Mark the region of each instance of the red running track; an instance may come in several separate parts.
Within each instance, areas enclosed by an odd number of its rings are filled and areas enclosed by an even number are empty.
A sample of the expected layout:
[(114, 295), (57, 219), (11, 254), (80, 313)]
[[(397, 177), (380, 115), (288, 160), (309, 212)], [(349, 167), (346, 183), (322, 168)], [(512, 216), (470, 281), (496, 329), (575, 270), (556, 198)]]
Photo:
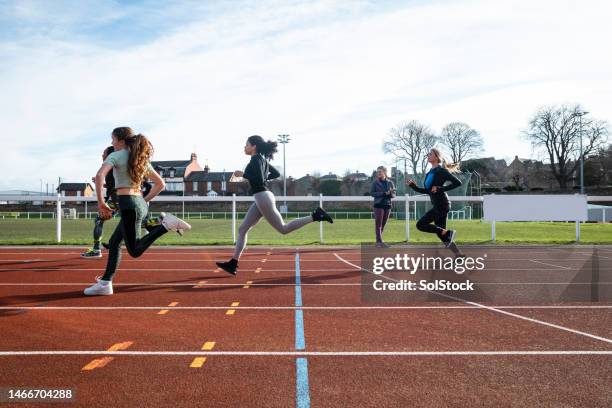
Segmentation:
[[(104, 268), (104, 260), (81, 260), (78, 247), (28, 248), (1, 248), (0, 254), (0, 388), (70, 388), (77, 394), (70, 406), (94, 407), (239, 406), (424, 406), (612, 406), (612, 303), (606, 300), (557, 304), (473, 304), (457, 301), (388, 303), (362, 301), (360, 271), (350, 264), (359, 264), (358, 248), (299, 248), (299, 285), (296, 278), (296, 249), (252, 247), (245, 255), (237, 278), (216, 270), (213, 261), (226, 258), (231, 251), (220, 248), (155, 248), (138, 260), (126, 255), (115, 280), (115, 295), (108, 297), (83, 297), (82, 292)], [(489, 250), (491, 272), (507, 281), (521, 282), (538, 273), (552, 274), (559, 269), (559, 247), (497, 247)], [(599, 247), (598, 260), (604, 286), (612, 264), (612, 247)], [(581, 247), (572, 247), (573, 254), (566, 268), (578, 268), (590, 254)], [(295, 369), (300, 358), (307, 362), (307, 373)], [(302, 329), (304, 348), (296, 343)], [(14, 406), (41, 406), (37, 403), (19, 403)], [(303, 313), (303, 326), (298, 328), (298, 315)], [(301, 302), (297, 307), (297, 285)]]

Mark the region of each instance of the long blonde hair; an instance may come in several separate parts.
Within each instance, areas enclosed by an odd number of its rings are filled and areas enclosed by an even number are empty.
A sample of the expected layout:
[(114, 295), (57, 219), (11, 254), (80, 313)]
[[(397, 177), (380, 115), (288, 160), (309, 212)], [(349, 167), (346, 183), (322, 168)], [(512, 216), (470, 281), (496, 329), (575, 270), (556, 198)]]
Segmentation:
[(448, 163), (448, 162), (440, 150), (436, 148), (432, 148), (431, 151), (438, 160), (443, 168), (447, 169), (450, 173), (455, 173), (460, 171), (460, 167), (459, 163)]

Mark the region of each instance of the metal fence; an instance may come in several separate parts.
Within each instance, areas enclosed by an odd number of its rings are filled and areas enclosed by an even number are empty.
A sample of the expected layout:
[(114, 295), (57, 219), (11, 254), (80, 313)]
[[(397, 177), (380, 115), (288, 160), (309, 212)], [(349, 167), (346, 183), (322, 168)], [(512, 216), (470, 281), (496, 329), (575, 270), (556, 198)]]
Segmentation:
[[(238, 196), (234, 195), (218, 197), (180, 196), (159, 196), (154, 199), (153, 203), (161, 203), (174, 202), (182, 206), (182, 211), (177, 212), (185, 219), (220, 219), (231, 220), (232, 236), (234, 243), (236, 239), (237, 221), (245, 216), (245, 211), (237, 211), (237, 205), (241, 203), (250, 204), (254, 199), (250, 196)], [(0, 211), (0, 219), (20, 218), (33, 219), (56, 219), (56, 234), (57, 242), (61, 242), (62, 232), (63, 204), (68, 203), (80, 203), (84, 205), (84, 211), (76, 213), (76, 218), (93, 218), (96, 214), (96, 197), (67, 197), (59, 196), (1, 196), (0, 202), (7, 203), (31, 203), (50, 202), (54, 203), (55, 212), (26, 212)], [(405, 222), (405, 235), (406, 241), (410, 240), (410, 220), (416, 220), (420, 214), (426, 209), (430, 200), (427, 195), (406, 195), (392, 199), (395, 206), (392, 216)], [(372, 203), (372, 198), (368, 196), (276, 196), (277, 204), (284, 203), (308, 202), (324, 207), (326, 203)], [(450, 211), (448, 218), (453, 220), (472, 219), (475, 215), (474, 207), (479, 205), (482, 209), (483, 196), (450, 196), (451, 203), (460, 204), (459, 209)], [(185, 205), (191, 203), (225, 203), (232, 206), (230, 211), (203, 211), (193, 212), (185, 211)], [(373, 214), (369, 211), (330, 211), (336, 219), (371, 219)], [(612, 202), (612, 196), (587, 196), (588, 202)], [(284, 214), (288, 218), (304, 216), (310, 212), (291, 211)], [(324, 243), (324, 223), (320, 223), (319, 230), (319, 242)], [(482, 219), (482, 211), (479, 212), (477, 219)], [(494, 239), (494, 230), (492, 230), (492, 239)]]

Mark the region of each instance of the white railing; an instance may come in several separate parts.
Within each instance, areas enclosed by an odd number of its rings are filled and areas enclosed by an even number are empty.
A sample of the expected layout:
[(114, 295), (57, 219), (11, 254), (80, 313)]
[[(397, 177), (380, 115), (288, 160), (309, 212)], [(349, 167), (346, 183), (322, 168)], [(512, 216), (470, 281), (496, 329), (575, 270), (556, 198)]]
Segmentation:
[[(96, 197), (82, 197), (53, 195), (43, 196), (19, 195), (0, 196), (0, 202), (54, 202), (56, 206), (55, 214), (57, 242), (61, 242), (62, 220), (62, 203), (85, 203), (85, 211), (87, 215), (87, 204), (97, 202)], [(183, 204), (183, 215), (185, 203), (203, 202), (215, 203), (224, 202), (232, 204), (231, 218), (232, 222), (232, 234), (233, 242), (236, 242), (236, 226), (238, 215), (236, 208), (237, 203), (253, 202), (253, 196), (219, 196), (215, 197), (199, 196), (164, 196), (155, 197), (154, 202), (178, 202)], [(317, 202), (322, 208), (325, 202), (373, 202), (372, 197), (368, 196), (276, 196), (276, 202)], [(414, 203), (415, 211), (411, 213), (416, 214), (416, 202), (429, 202), (430, 198), (426, 195), (406, 195), (393, 198), (393, 202), (404, 207), (405, 219), (405, 237), (408, 242), (410, 238), (410, 227), (409, 223), (412, 203)], [(485, 196), (448, 196), (451, 202), (461, 202), (482, 203)], [(612, 196), (587, 196), (587, 202), (612, 202)], [(467, 206), (459, 210), (453, 211), (450, 217), (466, 216), (465, 211), (470, 211), (469, 219), (471, 219), (471, 207)], [(324, 241), (324, 223), (320, 223), (319, 237), (322, 244)], [(495, 239), (494, 221), (492, 225), (491, 240)], [(8, 211), (4, 214), (10, 214), (15, 212)], [(579, 228), (579, 222), (576, 227)]]

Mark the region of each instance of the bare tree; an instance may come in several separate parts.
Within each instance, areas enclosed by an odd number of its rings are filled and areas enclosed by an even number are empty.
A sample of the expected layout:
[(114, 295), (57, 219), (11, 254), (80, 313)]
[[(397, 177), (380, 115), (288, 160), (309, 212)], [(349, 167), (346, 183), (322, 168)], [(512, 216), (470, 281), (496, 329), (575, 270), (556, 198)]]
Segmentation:
[(483, 150), (483, 140), (479, 132), (471, 128), (468, 124), (460, 122), (453, 122), (446, 125), (442, 130), (440, 137), (441, 144), (448, 148), (453, 163), (458, 163)]
[[(578, 114), (583, 110), (579, 105), (570, 106), (564, 105), (560, 107), (554, 106), (548, 106), (540, 108), (529, 121), (528, 129), (524, 133), (535, 149), (544, 150), (549, 159), (552, 173), (562, 190), (567, 189), (568, 182), (579, 165), (580, 151), (580, 119)], [(608, 133), (608, 123), (585, 116), (582, 119), (582, 156), (584, 157), (602, 148), (607, 141)]]
[(407, 160), (414, 175), (420, 174), (424, 173), (427, 165), (426, 153), (437, 144), (437, 138), (429, 127), (414, 120), (413, 121), (400, 123), (389, 131), (388, 136), (383, 143), (383, 152), (394, 155), (397, 159)]

